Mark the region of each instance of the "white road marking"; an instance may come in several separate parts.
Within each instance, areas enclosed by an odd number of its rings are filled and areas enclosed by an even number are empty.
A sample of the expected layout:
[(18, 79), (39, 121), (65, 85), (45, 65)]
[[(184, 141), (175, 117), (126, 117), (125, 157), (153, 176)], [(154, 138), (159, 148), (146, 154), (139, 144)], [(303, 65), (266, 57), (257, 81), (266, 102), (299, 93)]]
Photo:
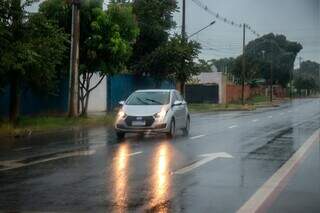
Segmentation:
[(179, 175), (184, 174), (193, 170), (215, 159), (220, 158), (233, 158), (233, 156), (229, 154), (224, 152), (219, 152), (221, 153), (212, 153), (199, 155), (200, 157), (204, 157), (205, 158), (201, 160), (194, 163), (190, 165), (180, 169), (174, 172), (173, 173), (173, 174), (177, 174)]
[(230, 129), (238, 127), (238, 125), (234, 125), (227, 127), (230, 128)]
[(268, 118), (272, 118), (274, 116), (268, 116)]
[(277, 189), (280, 185), (283, 180), (289, 176), (291, 171), (303, 160), (308, 150), (312, 148), (312, 146), (320, 140), (320, 129), (318, 129), (311, 137), (306, 140), (303, 144), (287, 162), (283, 165), (265, 182), (237, 212), (240, 213), (246, 213), (257, 212), (259, 209), (266, 201)]
[(3, 166), (7, 167), (5, 168), (0, 169), (0, 171), (2, 171), (20, 168), (42, 163), (51, 161), (65, 158), (69, 157), (82, 156), (86, 156), (95, 154), (96, 151), (94, 150), (86, 150), (84, 151), (76, 151), (69, 153), (61, 154), (57, 154), (57, 156), (44, 159), (40, 160), (36, 160), (28, 163), (23, 163), (23, 160), (18, 160), (4, 161), (0, 161), (0, 165)]
[(189, 138), (192, 140), (200, 138), (207, 136), (203, 134), (204, 135), (199, 135), (191, 137)]
[(132, 156), (144, 153), (141, 151), (137, 151), (139, 152), (136, 152), (128, 154), (128, 156)]
[(256, 122), (260, 120), (259, 119), (256, 119), (252, 120), (252, 122)]
[(19, 148), (12, 150), (15, 151), (22, 151), (30, 149), (32, 149), (32, 147), (21, 147), (23, 148)]

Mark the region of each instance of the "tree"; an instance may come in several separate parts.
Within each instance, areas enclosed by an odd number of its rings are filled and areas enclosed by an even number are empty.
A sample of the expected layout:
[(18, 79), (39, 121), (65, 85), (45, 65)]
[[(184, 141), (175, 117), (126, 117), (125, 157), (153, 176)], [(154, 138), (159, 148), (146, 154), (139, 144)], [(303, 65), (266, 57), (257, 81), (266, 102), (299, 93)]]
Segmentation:
[[(82, 105), (82, 115), (86, 116), (90, 92), (99, 85), (106, 75), (112, 74), (126, 70), (127, 63), (132, 53), (132, 46), (139, 33), (139, 30), (133, 14), (131, 5), (126, 3), (110, 3), (107, 12), (100, 9), (95, 9), (95, 19), (91, 24), (92, 32), (91, 36), (85, 41), (85, 46), (87, 49), (86, 61), (81, 66), (80, 71), (82, 74), (82, 79), (80, 79), (80, 98)], [(100, 79), (94, 86), (90, 86), (90, 81), (93, 73), (97, 73), (100, 75)]]
[(307, 90), (308, 95), (309, 94), (313, 91), (320, 91), (320, 64), (317, 63), (312, 61), (307, 60), (302, 62), (300, 68), (294, 71), (294, 85), (300, 95), (301, 95), (301, 90)]
[(303, 61), (301, 64), (301, 66), (298, 71), (300, 73), (304, 73), (304, 75), (307, 75), (316, 79), (319, 79), (320, 68), (320, 64), (316, 62), (308, 60), (307, 61)]
[(140, 30), (140, 34), (134, 46), (133, 50), (133, 54), (130, 60), (131, 68), (135, 73), (140, 73), (145, 72), (149, 73), (149, 70), (142, 69), (147, 62), (149, 54), (150, 54), (161, 45), (167, 42), (169, 38), (169, 30), (173, 28), (176, 24), (173, 20), (173, 13), (177, 11), (177, 0), (134, 0), (133, 3), (133, 11), (137, 18), (138, 24)]
[[(107, 11), (103, 11), (102, 6), (103, 0), (95, 1), (86, 0), (81, 3), (80, 16), (81, 23), (80, 26), (80, 67), (79, 65), (80, 77), (79, 82), (80, 86), (79, 97), (80, 101), (81, 115), (86, 117), (90, 94), (103, 80), (106, 75), (122, 71), (126, 69), (126, 65), (132, 53), (132, 46), (139, 33), (139, 30), (132, 10), (132, 5), (126, 1), (111, 1)], [(67, 6), (64, 0), (48, 0), (40, 5), (40, 10), (44, 12), (48, 17), (56, 21), (66, 31), (70, 30), (67, 26), (69, 19), (60, 17), (59, 14), (66, 15), (70, 14), (70, 7)], [(91, 79), (96, 72), (99, 76), (99, 80), (95, 85), (91, 85)]]
[(241, 84), (242, 80), (242, 75), (244, 74), (244, 79), (245, 83), (250, 84), (256, 79), (260, 77), (260, 70), (258, 66), (252, 58), (248, 57), (246, 57), (246, 68), (245, 72), (242, 71), (243, 67), (242, 64), (242, 55), (240, 55), (233, 61), (233, 65), (231, 69), (230, 68), (230, 73), (235, 77), (235, 81), (237, 84)]
[[(201, 71), (196, 61), (198, 57), (200, 50), (200, 44), (194, 41), (187, 41), (180, 36), (176, 35), (166, 43), (160, 46), (147, 57), (145, 65), (142, 71), (149, 72), (158, 79), (162, 79), (169, 78), (182, 82), (186, 82), (191, 79), (192, 76), (197, 74)], [(181, 85), (182, 89), (185, 85)], [(180, 63), (184, 61), (186, 63)]]
[(210, 63), (216, 66), (218, 70), (218, 72), (229, 73), (230, 73), (232, 68), (233, 68), (235, 61), (235, 59), (231, 57), (229, 58), (213, 59), (209, 60), (209, 64)]
[(246, 61), (248, 60), (253, 63), (245, 64), (249, 71), (255, 65), (261, 72), (261, 77), (267, 80), (270, 82), (272, 78), (272, 83), (276, 83), (286, 87), (290, 79), (290, 74), (293, 68), (293, 64), (297, 55), (302, 48), (302, 45), (296, 42), (291, 41), (287, 40), (284, 35), (275, 35), (272, 33), (265, 35), (250, 42), (248, 44), (246, 47)]
[(299, 74), (296, 74), (294, 77), (294, 87), (298, 90), (298, 94), (301, 95), (301, 90), (306, 90), (308, 95), (310, 94), (312, 90), (319, 90), (319, 86), (317, 85), (317, 81), (313, 78)]
[(210, 61), (207, 61), (203, 59), (199, 59), (197, 64), (196, 65), (198, 70), (200, 70), (200, 72), (212, 72), (212, 63), (211, 65)]
[[(58, 80), (57, 73), (57, 66), (62, 63), (65, 51), (66, 35), (55, 24), (48, 20), (41, 13), (30, 14), (24, 9), (33, 3), (33, 1), (27, 1), (22, 5), (20, 0), (7, 0), (1, 2), (0, 27), (1, 44), (0, 61), (2, 73), (1, 79), (5, 79), (5, 81), (10, 87), (10, 96), (9, 117), (11, 121), (16, 121), (19, 115), (20, 101), (20, 96), (21, 90), (24, 85), (28, 85), (31, 89), (38, 92), (49, 93), (53, 91)], [(7, 38), (3, 39), (4, 35)]]

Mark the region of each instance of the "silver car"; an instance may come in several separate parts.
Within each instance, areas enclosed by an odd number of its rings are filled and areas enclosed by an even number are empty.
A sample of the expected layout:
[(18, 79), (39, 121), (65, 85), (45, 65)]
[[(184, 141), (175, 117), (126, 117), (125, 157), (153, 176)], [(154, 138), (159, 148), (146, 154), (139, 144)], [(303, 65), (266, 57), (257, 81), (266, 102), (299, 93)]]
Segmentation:
[(115, 126), (117, 137), (120, 139), (124, 137), (126, 133), (140, 133), (151, 132), (166, 133), (168, 137), (174, 137), (176, 130), (180, 129), (183, 130), (184, 135), (188, 135), (190, 127), (190, 117), (186, 103), (183, 98), (177, 90), (165, 90), (156, 89), (152, 90), (138, 90), (131, 94), (126, 101), (119, 102), (122, 106), (117, 115)]

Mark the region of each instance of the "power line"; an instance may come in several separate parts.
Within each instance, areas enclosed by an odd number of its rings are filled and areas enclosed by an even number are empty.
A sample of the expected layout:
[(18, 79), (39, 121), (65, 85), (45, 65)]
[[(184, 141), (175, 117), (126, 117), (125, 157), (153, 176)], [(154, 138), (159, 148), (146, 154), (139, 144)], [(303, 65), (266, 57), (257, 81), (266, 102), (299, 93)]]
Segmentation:
[[(242, 28), (243, 26), (243, 24), (240, 24), (223, 16), (222, 16), (218, 13), (213, 11), (206, 5), (199, 0), (192, 0), (193, 2), (201, 8), (205, 10), (208, 13), (215, 17), (216, 19), (221, 21), (232, 26)], [(258, 37), (260, 37), (259, 33), (250, 26), (246, 24), (245, 23), (245, 28), (249, 30), (250, 32)]]

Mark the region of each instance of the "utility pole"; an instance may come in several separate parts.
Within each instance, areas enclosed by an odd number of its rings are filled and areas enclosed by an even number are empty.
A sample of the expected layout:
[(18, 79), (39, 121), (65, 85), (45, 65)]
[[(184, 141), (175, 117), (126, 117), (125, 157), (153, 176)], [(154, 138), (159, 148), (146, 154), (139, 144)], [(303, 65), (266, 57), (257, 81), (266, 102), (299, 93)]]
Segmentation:
[[(188, 39), (186, 35), (185, 21), (186, 13), (186, 0), (183, 0), (182, 3), (183, 4), (182, 7), (182, 29), (181, 33), (183, 42), (187, 42), (187, 38)], [(185, 98), (185, 82), (181, 81), (180, 82), (180, 91), (183, 97), (184, 96)], [(181, 69), (183, 70), (185, 66), (185, 61), (183, 61), (185, 60), (181, 61)]]
[(182, 8), (182, 29), (181, 34), (183, 39), (185, 40), (186, 38), (186, 33), (185, 24), (186, 8), (186, 4), (185, 0), (183, 0), (182, 5), (183, 3)]
[[(268, 83), (266, 79), (265, 82), (265, 96), (267, 102), (268, 96)], [(262, 50), (262, 57), (264, 63), (265, 61), (265, 55), (266, 51), (264, 50)]]
[(72, 16), (71, 37), (71, 42), (70, 63), (70, 72), (69, 99), (69, 103), (68, 116), (71, 117), (77, 117), (78, 115), (78, 92), (79, 90), (78, 85), (79, 69), (78, 71), (79, 63), (79, 48), (80, 26), (80, 9), (79, 11), (80, 0), (72, 0)]
[(270, 101), (272, 104), (273, 98), (273, 62), (271, 59), (270, 64), (270, 85), (269, 83), (270, 87)]
[(294, 99), (293, 98), (293, 73), (294, 67), (294, 63), (293, 61), (292, 66), (290, 72), (290, 100)]
[(242, 105), (244, 105), (245, 101), (244, 91), (245, 87), (245, 67), (246, 69), (245, 64), (245, 35), (246, 25), (244, 22), (243, 27), (243, 45), (242, 62), (242, 83), (241, 81), (242, 87), (242, 92), (241, 97), (242, 101)]
[(302, 59), (302, 57), (300, 56), (298, 57), (299, 63), (299, 69), (301, 69)]

